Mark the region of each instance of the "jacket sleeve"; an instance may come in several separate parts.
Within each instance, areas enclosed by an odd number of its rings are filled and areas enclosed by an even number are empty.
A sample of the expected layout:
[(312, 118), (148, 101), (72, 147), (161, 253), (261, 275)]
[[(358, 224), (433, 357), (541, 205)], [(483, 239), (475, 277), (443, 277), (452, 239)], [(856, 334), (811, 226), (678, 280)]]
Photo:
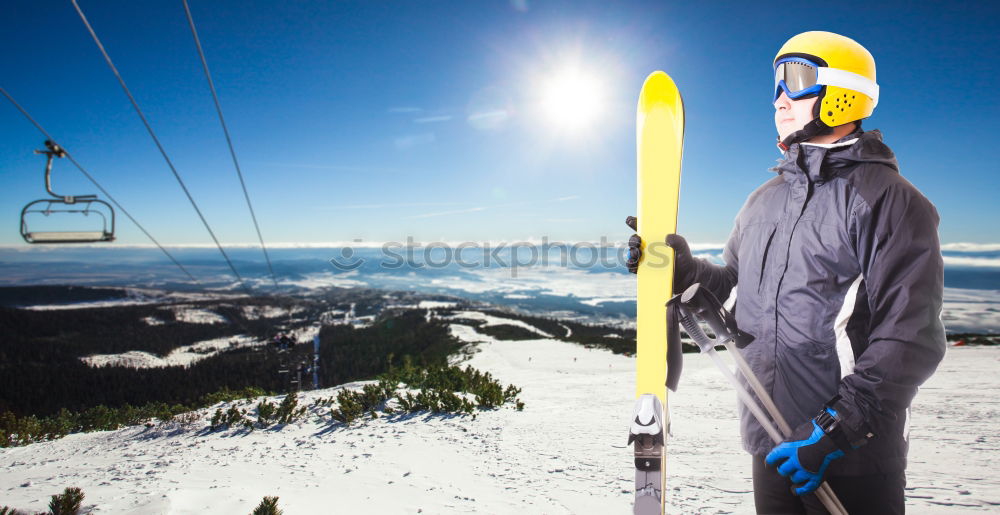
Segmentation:
[(908, 408), (920, 385), (934, 372), (944, 355), (946, 344), (941, 315), (943, 292), (943, 264), (937, 232), (939, 217), (933, 205), (915, 187), (893, 172), (873, 193), (862, 194), (863, 201), (855, 208), (852, 232), (867, 294), (870, 316), (867, 346), (856, 359), (853, 373), (844, 377), (839, 387), (839, 399), (834, 405), (843, 420), (843, 426), (853, 444), (860, 445), (869, 438), (898, 429), (897, 417)]
[(737, 220), (724, 248), (723, 253), (723, 259), (726, 265), (717, 265), (700, 258), (695, 258), (697, 268), (695, 281), (700, 283), (724, 303), (729, 296), (733, 287), (737, 285), (738, 272), (739, 224)]

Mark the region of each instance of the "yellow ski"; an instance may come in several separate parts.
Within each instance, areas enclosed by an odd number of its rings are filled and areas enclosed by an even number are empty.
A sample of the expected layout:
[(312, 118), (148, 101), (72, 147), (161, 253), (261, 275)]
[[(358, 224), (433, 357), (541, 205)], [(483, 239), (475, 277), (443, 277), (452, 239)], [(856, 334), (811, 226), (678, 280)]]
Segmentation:
[(684, 111), (681, 96), (673, 80), (661, 70), (647, 76), (640, 94), (637, 112), (637, 171), (638, 233), (642, 240), (642, 256), (638, 270), (637, 303), (637, 374), (636, 391), (637, 401), (630, 429), (629, 443), (635, 443), (636, 489), (634, 511), (635, 515), (655, 515), (663, 513), (665, 494), (665, 436), (669, 428), (666, 381), (667, 373), (667, 342), (666, 303), (672, 295), (674, 251), (664, 243), (666, 236), (676, 231), (684, 126)]

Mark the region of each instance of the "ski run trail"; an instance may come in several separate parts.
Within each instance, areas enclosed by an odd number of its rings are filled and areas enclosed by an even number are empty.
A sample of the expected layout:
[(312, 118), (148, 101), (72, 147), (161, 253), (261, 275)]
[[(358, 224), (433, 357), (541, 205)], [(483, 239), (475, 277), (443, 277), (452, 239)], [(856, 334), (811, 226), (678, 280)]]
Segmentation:
[[(635, 359), (546, 338), (524, 341), (496, 341), (470, 326), (452, 323), (452, 333), (467, 342), (473, 355), (461, 361), (523, 389), (524, 412), (507, 407), (470, 416), (411, 414), (368, 420), (346, 427), (312, 415), (305, 422), (262, 430), (205, 432), (215, 406), (201, 410), (201, 420), (190, 425), (137, 426), (114, 431), (72, 435), (59, 440), (0, 450), (0, 504), (34, 512), (46, 509), (49, 497), (72, 485), (84, 489), (84, 512), (116, 514), (248, 514), (266, 496), (277, 496), (285, 514), (491, 513), (536, 514), (631, 514), (633, 471), (632, 450), (626, 447), (627, 424), (634, 400)], [(911, 513), (997, 512), (1000, 508), (1000, 479), (994, 466), (1000, 455), (1000, 434), (997, 430), (1000, 347), (954, 347), (917, 396), (912, 411), (910, 464), (907, 476), (907, 509)], [(672, 436), (668, 443), (668, 513), (753, 513), (749, 458), (740, 448), (734, 393), (707, 357), (687, 354), (679, 392), (671, 395)], [(355, 383), (302, 394), (303, 403), (363, 384)]]

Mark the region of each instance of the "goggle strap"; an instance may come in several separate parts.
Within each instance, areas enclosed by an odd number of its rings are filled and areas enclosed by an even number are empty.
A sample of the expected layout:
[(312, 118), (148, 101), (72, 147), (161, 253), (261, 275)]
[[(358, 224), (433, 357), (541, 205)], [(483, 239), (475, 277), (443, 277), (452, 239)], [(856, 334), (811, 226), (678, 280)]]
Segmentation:
[(861, 75), (845, 70), (826, 67), (819, 67), (818, 72), (817, 83), (820, 84), (841, 87), (860, 92), (871, 98), (874, 104), (877, 105), (879, 97), (879, 87), (877, 83)]

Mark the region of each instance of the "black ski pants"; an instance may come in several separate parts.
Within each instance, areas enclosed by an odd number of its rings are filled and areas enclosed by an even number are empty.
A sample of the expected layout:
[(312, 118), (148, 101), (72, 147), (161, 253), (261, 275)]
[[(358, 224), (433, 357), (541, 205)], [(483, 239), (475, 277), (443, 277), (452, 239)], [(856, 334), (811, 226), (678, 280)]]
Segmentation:
[[(825, 478), (850, 515), (888, 515), (905, 514), (905, 470), (890, 474), (875, 474), (860, 476), (834, 476)], [(798, 496), (793, 493), (791, 481), (777, 473), (776, 467), (767, 467), (762, 456), (753, 456), (753, 483), (756, 512), (760, 515), (819, 515), (828, 513), (815, 495)]]

